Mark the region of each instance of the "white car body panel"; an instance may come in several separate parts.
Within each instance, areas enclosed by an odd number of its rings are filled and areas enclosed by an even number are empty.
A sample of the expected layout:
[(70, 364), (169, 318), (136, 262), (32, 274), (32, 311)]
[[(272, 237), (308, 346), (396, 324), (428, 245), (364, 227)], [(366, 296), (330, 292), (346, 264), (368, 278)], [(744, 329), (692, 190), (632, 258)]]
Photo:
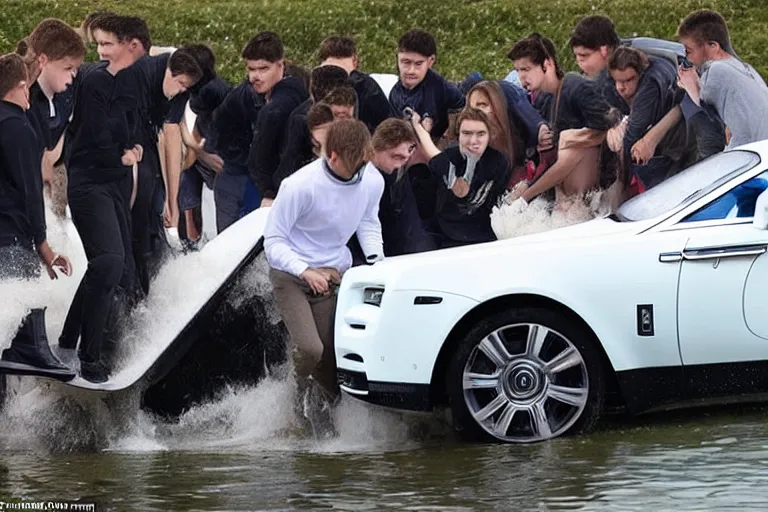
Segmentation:
[[(768, 231), (755, 228), (750, 219), (734, 218), (735, 210), (722, 220), (681, 222), (684, 218), (768, 169), (768, 141), (741, 147), (762, 157), (757, 165), (720, 184), (690, 202), (686, 201), (657, 217), (637, 222), (620, 222), (606, 218), (538, 234), (484, 244), (386, 259), (372, 266), (353, 268), (345, 274), (339, 294), (336, 322), (336, 352), (338, 369), (364, 373), (371, 382), (430, 384), (440, 348), (460, 319), (478, 306), (499, 297), (526, 294), (537, 295), (559, 303), (573, 311), (592, 329), (616, 372), (650, 368), (679, 367), (684, 365), (768, 360), (768, 254), (689, 261), (691, 249), (721, 245), (768, 244)], [(364, 287), (384, 287), (381, 307), (362, 304)], [(640, 333), (640, 306), (653, 305), (652, 333)], [(420, 296), (443, 297), (441, 305), (414, 305), (413, 298)], [(363, 364), (344, 357), (352, 354), (363, 356)], [(367, 329), (352, 329), (349, 324), (360, 321)], [(690, 174), (677, 182), (691, 187)], [(717, 173), (719, 168), (712, 165), (708, 173)], [(737, 169), (723, 169), (721, 177)]]

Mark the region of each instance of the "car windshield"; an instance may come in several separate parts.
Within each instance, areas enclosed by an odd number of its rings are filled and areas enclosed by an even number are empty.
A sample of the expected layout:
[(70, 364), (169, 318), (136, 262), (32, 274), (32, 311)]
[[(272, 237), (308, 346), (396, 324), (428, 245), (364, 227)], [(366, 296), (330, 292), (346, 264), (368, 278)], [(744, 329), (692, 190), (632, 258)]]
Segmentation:
[(618, 218), (623, 221), (640, 221), (654, 218), (681, 206), (687, 205), (752, 168), (760, 162), (759, 156), (753, 152), (737, 150), (719, 153), (690, 167), (684, 171), (666, 180), (660, 184), (624, 203), (616, 212)]

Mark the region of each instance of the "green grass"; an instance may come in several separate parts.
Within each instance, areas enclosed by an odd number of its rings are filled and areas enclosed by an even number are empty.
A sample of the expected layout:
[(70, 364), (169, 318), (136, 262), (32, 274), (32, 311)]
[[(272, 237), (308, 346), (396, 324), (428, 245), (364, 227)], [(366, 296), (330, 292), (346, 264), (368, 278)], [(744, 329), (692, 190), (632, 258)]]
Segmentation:
[(729, 22), (732, 40), (738, 54), (757, 68), (765, 77), (768, 73), (768, 11), (762, 0), (386, 0), (4, 0), (0, 4), (0, 50), (8, 51), (44, 17), (57, 17), (77, 26), (88, 12), (99, 8), (139, 15), (147, 19), (156, 44), (180, 46), (185, 43), (202, 42), (210, 45), (218, 56), (220, 74), (231, 81), (239, 81), (245, 75), (239, 53), (244, 43), (256, 32), (267, 29), (277, 31), (285, 42), (288, 59), (307, 66), (314, 66), (317, 46), (326, 35), (347, 34), (356, 38), (361, 58), (361, 69), (370, 72), (390, 72), (394, 70), (396, 41), (404, 31), (417, 26), (431, 31), (438, 40), (437, 70), (452, 79), (459, 79), (475, 69), (490, 77), (503, 77), (512, 66), (505, 56), (515, 41), (533, 31), (538, 31), (552, 38), (560, 49), (561, 60), (567, 69), (574, 69), (573, 59), (566, 46), (570, 31), (580, 17), (594, 12), (612, 16), (622, 36), (638, 35), (674, 39), (678, 23), (690, 11), (705, 7), (718, 9)]

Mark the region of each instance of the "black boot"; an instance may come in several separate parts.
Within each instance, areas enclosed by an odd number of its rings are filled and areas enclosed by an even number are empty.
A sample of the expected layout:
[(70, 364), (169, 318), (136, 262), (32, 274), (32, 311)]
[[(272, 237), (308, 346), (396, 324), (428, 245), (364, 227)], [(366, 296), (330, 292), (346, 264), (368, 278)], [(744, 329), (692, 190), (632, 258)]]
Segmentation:
[(49, 377), (64, 381), (68, 381), (75, 377), (76, 373), (70, 368), (61, 363), (52, 353), (47, 338), (45, 322), (45, 309), (33, 309), (27, 317), (12, 342), (11, 347), (3, 351), (0, 361), (0, 373), (5, 373), (23, 375), (35, 375)]

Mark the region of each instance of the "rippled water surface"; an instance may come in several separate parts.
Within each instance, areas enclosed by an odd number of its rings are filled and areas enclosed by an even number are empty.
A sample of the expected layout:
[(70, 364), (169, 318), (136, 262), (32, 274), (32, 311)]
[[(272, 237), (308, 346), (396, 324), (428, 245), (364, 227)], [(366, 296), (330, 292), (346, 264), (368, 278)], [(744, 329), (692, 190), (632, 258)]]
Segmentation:
[[(116, 510), (456, 510), (764, 510), (768, 504), (768, 438), (764, 424), (768, 414), (760, 410), (720, 412), (684, 412), (632, 420), (616, 419), (604, 424), (598, 433), (527, 446), (469, 445), (460, 443), (433, 418), (418, 421), (344, 402), (336, 412), (340, 437), (322, 443), (286, 430), (278, 412), (249, 410), (250, 405), (266, 407), (270, 395), (288, 394), (286, 384), (272, 383), (262, 392), (253, 389), (197, 411), (199, 416), (183, 418), (180, 424), (168, 425), (144, 419), (114, 438), (100, 451), (57, 453), (54, 439), (38, 445), (8, 447), (8, 433), (0, 457), (0, 496), (31, 500), (78, 499)], [(83, 435), (73, 429), (69, 435)]]

